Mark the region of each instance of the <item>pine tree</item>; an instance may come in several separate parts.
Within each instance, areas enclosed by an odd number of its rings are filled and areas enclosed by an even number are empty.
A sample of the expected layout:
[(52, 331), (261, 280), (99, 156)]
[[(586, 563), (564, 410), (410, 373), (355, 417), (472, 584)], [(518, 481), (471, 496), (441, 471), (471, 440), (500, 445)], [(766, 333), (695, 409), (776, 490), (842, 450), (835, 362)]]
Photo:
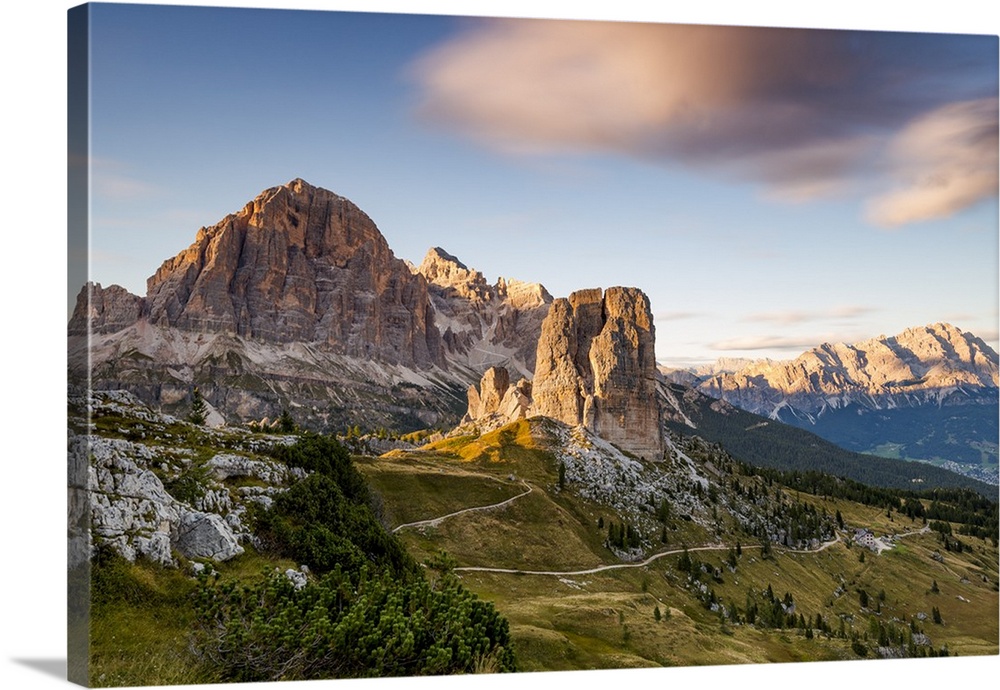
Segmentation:
[(559, 469), (558, 480), (560, 489), (564, 488), (565, 484), (566, 474), (566, 467), (564, 462), (560, 462)]
[(188, 417), (188, 421), (197, 425), (204, 425), (207, 418), (207, 406), (199, 390), (196, 386), (193, 390), (192, 397), (191, 411)]
[(282, 433), (292, 433), (296, 430), (296, 426), (290, 414), (287, 409), (283, 409), (278, 421), (278, 430)]

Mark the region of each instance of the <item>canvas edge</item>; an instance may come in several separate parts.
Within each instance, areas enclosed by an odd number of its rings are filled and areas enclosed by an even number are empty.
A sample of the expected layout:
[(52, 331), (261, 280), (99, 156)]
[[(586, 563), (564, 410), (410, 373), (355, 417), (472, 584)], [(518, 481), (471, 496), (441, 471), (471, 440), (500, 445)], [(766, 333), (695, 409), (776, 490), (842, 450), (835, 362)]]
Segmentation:
[[(67, 289), (82, 285), (87, 286), (89, 277), (89, 150), (90, 5), (80, 5), (67, 10)], [(91, 603), (90, 580), (90, 512), (88, 485), (89, 434), (76, 435), (67, 421), (67, 681), (89, 687), (90, 651), (90, 609)]]

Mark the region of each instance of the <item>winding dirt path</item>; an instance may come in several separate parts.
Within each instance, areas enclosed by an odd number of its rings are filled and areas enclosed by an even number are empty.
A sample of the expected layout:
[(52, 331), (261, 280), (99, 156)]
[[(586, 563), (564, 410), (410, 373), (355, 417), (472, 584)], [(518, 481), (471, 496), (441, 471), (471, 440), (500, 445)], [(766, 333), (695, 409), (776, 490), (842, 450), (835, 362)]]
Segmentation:
[[(661, 558), (681, 553), (686, 549), (681, 548), (658, 553), (642, 561), (631, 563), (605, 565), (589, 569), (570, 571), (539, 571), (472, 566), (454, 567), (453, 571), (470, 571), (514, 574), (559, 576), (586, 575), (610, 570), (643, 567)], [(703, 551), (726, 550), (731, 547), (722, 544), (717, 545), (687, 548), (687, 552)], [(758, 544), (741, 547), (744, 549), (761, 548)]]
[[(471, 512), (483, 511), (502, 507), (510, 504), (514, 501), (527, 495), (532, 492), (532, 488), (524, 479), (520, 482), (528, 489), (522, 493), (505, 500), (498, 503), (467, 508), (434, 518), (402, 524), (392, 529), (393, 534), (405, 528), (424, 526), (436, 526), (446, 519)], [(502, 481), (488, 475), (480, 475), (498, 481)]]
[[(686, 550), (682, 548), (659, 552), (644, 560), (631, 563), (610, 564), (587, 569), (567, 571), (542, 571), (480, 566), (460, 566), (452, 569), (457, 572), (480, 572), (525, 575), (562, 576), (588, 575), (612, 570), (644, 567), (661, 558), (682, 553)], [(498, 503), (467, 508), (434, 518), (402, 524), (391, 530), (395, 533), (405, 528), (424, 526), (436, 526), (446, 519), (468, 513), (489, 510), (502, 507), (531, 493), (533, 488), (523, 478), (521, 482), (526, 489), (524, 492)], [(797, 550), (775, 545), (773, 548), (787, 553), (804, 554), (817, 554), (842, 540), (839, 534), (833, 539), (823, 543), (814, 549)], [(728, 550), (732, 545), (719, 544), (687, 548), (687, 552)], [(896, 535), (897, 538), (926, 533), (930, 528), (926, 526), (921, 529)], [(741, 549), (761, 549), (761, 545), (746, 545)], [(488, 475), (480, 475), (498, 481), (502, 481)]]
[[(454, 571), (485, 572), (526, 575), (569, 576), (593, 574), (610, 570), (643, 567), (661, 558), (682, 553), (685, 549), (681, 548), (658, 553), (642, 561), (632, 563), (614, 564), (585, 569), (570, 571), (540, 571), (474, 566), (455, 567)], [(788, 553), (807, 554), (813, 554), (818, 553), (832, 546), (841, 540), (841, 536), (837, 535), (835, 539), (825, 542), (814, 549), (797, 550), (775, 545), (771, 548)], [(722, 544), (688, 548), (687, 552), (728, 550), (731, 546)], [(925, 533), (927, 528), (895, 536), (902, 537)], [(761, 549), (761, 545), (745, 545), (741, 549)]]

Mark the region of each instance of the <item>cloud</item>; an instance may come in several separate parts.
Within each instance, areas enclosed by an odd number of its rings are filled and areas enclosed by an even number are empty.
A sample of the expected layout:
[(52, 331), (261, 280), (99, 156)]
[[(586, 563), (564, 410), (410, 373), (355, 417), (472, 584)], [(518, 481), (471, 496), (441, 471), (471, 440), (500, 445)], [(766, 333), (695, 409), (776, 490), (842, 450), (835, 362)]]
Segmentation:
[(145, 198), (156, 194), (159, 190), (155, 185), (142, 181), (123, 172), (124, 164), (110, 159), (92, 158), (90, 162), (90, 174), (95, 194), (110, 201), (120, 202)]
[(815, 347), (824, 340), (800, 336), (782, 336), (764, 335), (762, 336), (751, 336), (714, 342), (709, 344), (710, 349), (722, 351), (768, 350), (792, 350), (799, 351)]
[[(870, 175), (889, 139), (910, 121), (914, 129), (891, 147), (889, 173), (898, 174), (907, 163), (906, 144), (928, 133), (941, 143), (924, 147), (923, 165), (932, 173), (953, 170), (940, 158), (945, 142), (938, 119), (918, 128), (920, 116), (959, 100), (971, 100), (996, 91), (996, 40), (991, 37), (574, 21), (494, 20), (476, 26), (442, 44), (414, 64), (411, 73), (420, 90), (417, 113), (424, 120), (459, 132), (500, 151), (535, 154), (609, 152), (670, 165), (683, 165), (703, 173), (760, 185), (768, 197), (789, 201), (804, 201), (871, 184)], [(987, 181), (967, 180), (927, 206), (944, 212), (958, 210), (982, 193)], [(963, 147), (962, 168), (977, 169), (995, 159), (995, 149)], [(875, 217), (901, 222), (917, 217), (893, 211), (899, 203), (881, 200)]]
[(798, 311), (794, 310), (753, 314), (742, 319), (747, 322), (765, 322), (789, 325), (810, 322), (824, 322), (834, 319), (850, 319), (876, 311), (874, 308), (856, 305), (846, 305), (822, 311)]
[(846, 305), (844, 306), (836, 307), (829, 311), (829, 315), (838, 318), (848, 319), (866, 315), (878, 311), (878, 309), (871, 307), (855, 305)]
[(869, 218), (876, 224), (891, 227), (906, 223), (948, 216), (979, 201), (996, 195), (998, 186), (997, 159), (998, 142), (997, 121), (998, 100), (994, 98), (945, 105), (914, 120), (893, 139), (888, 148), (891, 175), (896, 182), (895, 188), (872, 201), (869, 208)]
[(705, 314), (695, 312), (673, 311), (664, 311), (658, 312), (654, 315), (654, 321), (671, 321), (686, 320), (704, 317)]
[(788, 325), (817, 319), (816, 315), (805, 312), (793, 311), (786, 311), (784, 312), (763, 313), (753, 314), (742, 319), (747, 322), (769, 322)]

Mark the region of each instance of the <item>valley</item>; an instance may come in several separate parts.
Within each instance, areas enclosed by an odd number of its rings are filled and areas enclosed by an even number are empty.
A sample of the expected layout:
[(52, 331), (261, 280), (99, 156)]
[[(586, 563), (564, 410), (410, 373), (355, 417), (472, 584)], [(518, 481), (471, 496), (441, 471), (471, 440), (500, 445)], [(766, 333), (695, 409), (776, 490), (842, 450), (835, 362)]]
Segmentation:
[[(996, 546), (978, 539), (972, 553), (935, 561), (942, 543), (921, 521), (843, 500), (780, 489), (782, 500), (804, 501), (830, 516), (840, 513), (846, 523), (828, 541), (799, 549), (774, 544), (765, 559), (755, 534), (739, 527), (704, 526), (680, 517), (667, 520), (665, 545), (654, 527), (644, 538), (646, 547), (635, 562), (625, 562), (606, 546), (606, 531), (597, 525), (622, 518), (607, 506), (582, 498), (572, 482), (559, 489), (556, 461), (533, 443), (503, 447), (487, 440), (472, 453), (465, 448), (396, 454), (390, 458), (360, 460), (360, 468), (386, 499), (387, 506), (406, 504), (409, 518), (432, 509), (433, 495), (421, 490), (427, 475), (464, 477), (474, 467), (485, 487), (506, 479), (514, 491), (512, 476), (535, 485), (537, 493), (492, 509), (467, 512), (437, 523), (403, 529), (398, 532), (411, 551), (428, 560), (442, 550), (454, 559), (453, 569), (469, 588), (496, 603), (509, 619), (524, 670), (573, 669), (711, 663), (736, 663), (859, 658), (851, 643), (860, 639), (873, 642), (864, 655), (893, 655), (876, 642), (894, 624), (902, 637), (912, 637), (911, 621), (923, 631), (922, 619), (945, 603), (952, 616), (974, 615), (977, 606), (996, 607)], [(979, 654), (995, 649), (996, 621), (979, 621), (960, 633), (958, 622), (950, 630), (927, 625), (936, 650), (946, 645), (950, 653)], [(748, 625), (746, 607), (765, 602), (768, 588), (794, 600), (795, 624)], [(862, 526), (879, 534), (900, 534), (893, 549), (875, 555), (853, 542), (853, 528)], [(950, 598), (927, 594), (933, 583), (948, 580)], [(858, 603), (860, 590), (873, 597), (869, 608)], [(682, 559), (688, 556), (698, 564), (685, 568)], [(798, 626), (798, 614), (804, 615), (808, 628)], [(738, 543), (742, 555), (732, 558)]]

